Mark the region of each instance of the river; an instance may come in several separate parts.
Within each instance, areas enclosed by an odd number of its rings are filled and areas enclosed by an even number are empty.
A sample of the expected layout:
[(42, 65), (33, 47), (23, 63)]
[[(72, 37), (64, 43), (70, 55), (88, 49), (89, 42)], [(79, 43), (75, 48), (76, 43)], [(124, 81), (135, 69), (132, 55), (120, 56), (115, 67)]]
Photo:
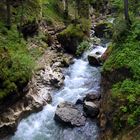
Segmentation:
[[(98, 138), (99, 134), (99, 129), (96, 120), (92, 120), (88, 119), (85, 126), (72, 128), (64, 127), (54, 121), (54, 116), (57, 105), (61, 102), (65, 101), (69, 101), (73, 103), (74, 103), (80, 98), (82, 98), (88, 93), (100, 94), (100, 83), (101, 79), (100, 68), (92, 67), (88, 64), (87, 56), (91, 51), (88, 51), (84, 53), (83, 57), (74, 60), (74, 64), (73, 64), (68, 68), (64, 70), (65, 79), (64, 84), (64, 85), (60, 90), (56, 91), (52, 94), (52, 98), (53, 100), (51, 104), (46, 105), (42, 111), (38, 113), (35, 113), (24, 119), (19, 123), (17, 130), (12, 138), (9, 139), (14, 140), (95, 140)], [(96, 48), (92, 50), (93, 51), (105, 51), (104, 47), (98, 46)], [(43, 91), (46, 92), (46, 90), (44, 87)]]

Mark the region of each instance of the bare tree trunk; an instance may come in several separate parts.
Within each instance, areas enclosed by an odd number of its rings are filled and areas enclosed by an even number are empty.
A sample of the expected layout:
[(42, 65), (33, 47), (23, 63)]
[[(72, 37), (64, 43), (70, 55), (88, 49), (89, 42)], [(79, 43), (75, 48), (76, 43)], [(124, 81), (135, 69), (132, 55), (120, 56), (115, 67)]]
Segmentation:
[(124, 0), (124, 11), (125, 19), (128, 25), (129, 24), (130, 26), (131, 23), (129, 15), (129, 11), (128, 4), (128, 0)]
[(21, 30), (23, 22), (23, 13), (24, 11), (23, 0), (21, 0), (21, 10), (20, 17), (19, 30), (19, 38), (21, 38)]
[(6, 18), (6, 26), (10, 31), (11, 25), (11, 11), (10, 0), (6, 0), (6, 7), (7, 11), (6, 16), (7, 20)]
[(68, 16), (68, 0), (64, 0), (64, 4), (65, 2), (64, 7), (64, 12), (66, 19)]

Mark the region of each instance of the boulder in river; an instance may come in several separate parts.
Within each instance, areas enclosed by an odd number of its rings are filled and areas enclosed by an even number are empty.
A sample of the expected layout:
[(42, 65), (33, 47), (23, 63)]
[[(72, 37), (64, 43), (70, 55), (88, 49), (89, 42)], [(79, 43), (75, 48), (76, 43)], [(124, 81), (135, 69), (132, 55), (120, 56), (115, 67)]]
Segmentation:
[(99, 93), (98, 95), (96, 94), (91, 93), (87, 94), (84, 98), (84, 101), (96, 101), (100, 100), (101, 96)]
[(101, 65), (99, 57), (94, 56), (96, 55), (91, 54), (89, 55), (88, 56), (88, 60), (90, 65), (93, 66), (100, 66)]
[(94, 103), (90, 101), (84, 101), (84, 105), (82, 106), (84, 106), (84, 110), (87, 115), (88, 116), (94, 118), (92, 117), (97, 117), (99, 113), (99, 109), (97, 105)]
[(86, 119), (82, 113), (78, 110), (74, 104), (67, 102), (62, 102), (64, 103), (60, 103), (57, 107), (54, 118), (55, 120), (62, 123), (66, 125), (73, 126), (79, 126), (77, 127), (85, 125), (86, 121)]

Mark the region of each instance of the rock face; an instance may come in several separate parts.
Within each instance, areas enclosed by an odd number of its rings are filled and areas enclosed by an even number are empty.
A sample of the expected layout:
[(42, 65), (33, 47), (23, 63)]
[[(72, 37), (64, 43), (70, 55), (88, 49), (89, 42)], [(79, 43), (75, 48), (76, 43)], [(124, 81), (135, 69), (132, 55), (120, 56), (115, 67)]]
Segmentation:
[(93, 66), (100, 66), (101, 65), (100, 60), (100, 59), (93, 54), (89, 54), (91, 55), (88, 55), (88, 60), (90, 65)]
[(96, 104), (90, 101), (84, 101), (84, 105), (82, 106), (84, 106), (84, 110), (87, 115), (88, 116), (94, 118), (92, 117), (97, 117), (97, 116), (99, 113), (99, 109)]
[(76, 106), (70, 103), (66, 102), (62, 103), (58, 105), (56, 110), (54, 119), (57, 121), (62, 123), (66, 125), (75, 126), (81, 126), (85, 125), (86, 121), (86, 119), (83, 115), (76, 107)]

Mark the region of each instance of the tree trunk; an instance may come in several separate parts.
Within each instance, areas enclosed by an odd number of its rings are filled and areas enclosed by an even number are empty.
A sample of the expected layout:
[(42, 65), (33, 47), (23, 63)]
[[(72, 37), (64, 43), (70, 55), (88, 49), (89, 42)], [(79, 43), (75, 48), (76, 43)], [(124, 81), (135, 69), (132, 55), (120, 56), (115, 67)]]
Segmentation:
[(124, 13), (125, 19), (128, 25), (129, 24), (130, 26), (131, 22), (129, 16), (129, 11), (128, 4), (128, 0), (124, 0)]
[(21, 38), (21, 30), (23, 22), (23, 16), (24, 12), (23, 14), (24, 11), (23, 0), (21, 0), (21, 10), (20, 17), (19, 30), (19, 38)]
[(10, 0), (6, 0), (6, 11), (7, 9), (6, 18), (7, 18), (6, 21), (6, 26), (10, 31), (11, 25), (11, 11)]
[(68, 16), (68, 0), (64, 0), (64, 13), (66, 19)]

